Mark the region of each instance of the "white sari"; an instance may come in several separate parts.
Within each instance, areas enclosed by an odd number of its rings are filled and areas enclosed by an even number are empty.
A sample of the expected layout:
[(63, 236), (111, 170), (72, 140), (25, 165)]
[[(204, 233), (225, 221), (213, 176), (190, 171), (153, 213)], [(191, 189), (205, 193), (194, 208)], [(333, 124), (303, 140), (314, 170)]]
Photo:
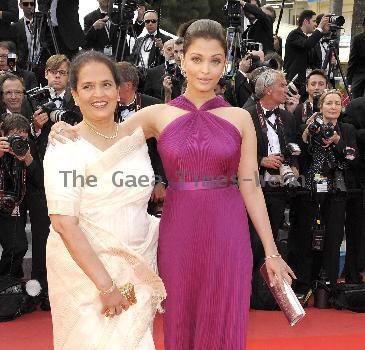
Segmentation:
[[(47, 245), (47, 264), (49, 291), (52, 313), (54, 340), (54, 349), (87, 350), (140, 349), (147, 350), (155, 348), (150, 328), (155, 312), (166, 295), (163, 283), (156, 273), (156, 256), (158, 233), (158, 219), (147, 215), (147, 205), (153, 186), (153, 173), (142, 129), (138, 128), (131, 136), (124, 137), (107, 150), (103, 152), (84, 140), (49, 146), (44, 160), (45, 176), (45, 184), (49, 214), (68, 215), (78, 217), (80, 227), (117, 286), (122, 286), (129, 282), (135, 285), (137, 303), (118, 316), (108, 318), (101, 314), (102, 307), (98, 291), (93, 283), (73, 260), (58, 233), (51, 229)], [(76, 175), (83, 175), (85, 182), (82, 187), (80, 178), (74, 183), (72, 174), (59, 173), (74, 170)], [(91, 175), (97, 178), (96, 186), (87, 186), (86, 177)]]

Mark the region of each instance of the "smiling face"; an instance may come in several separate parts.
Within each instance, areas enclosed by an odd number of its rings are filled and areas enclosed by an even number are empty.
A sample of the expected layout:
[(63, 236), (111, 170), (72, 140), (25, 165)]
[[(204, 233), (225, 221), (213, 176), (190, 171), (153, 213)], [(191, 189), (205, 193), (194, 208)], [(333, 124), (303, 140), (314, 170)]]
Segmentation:
[(191, 90), (191, 92), (202, 93), (209, 93), (214, 94), (214, 90), (223, 72), (225, 65), (225, 54), (224, 49), (219, 41), (214, 39), (197, 38), (191, 43), (182, 59), (182, 67), (186, 74), (188, 85), (187, 89)]
[(96, 62), (87, 62), (79, 70), (77, 78), (77, 85), (75, 90), (72, 90), (72, 94), (76, 102), (79, 106), (85, 120), (86, 119), (93, 123), (103, 122), (114, 118), (114, 112), (116, 108), (118, 96), (118, 89), (111, 70), (104, 63)]
[(4, 81), (2, 88), (3, 97), (3, 101), (6, 107), (10, 112), (15, 113), (20, 113), (21, 109), (21, 107), (24, 95), (24, 88), (22, 82), (17, 79), (12, 80), (8, 79)]
[(325, 121), (329, 121), (334, 122), (339, 118), (342, 108), (342, 100), (340, 95), (336, 93), (330, 93), (324, 97), (323, 102), (320, 109), (323, 114)]

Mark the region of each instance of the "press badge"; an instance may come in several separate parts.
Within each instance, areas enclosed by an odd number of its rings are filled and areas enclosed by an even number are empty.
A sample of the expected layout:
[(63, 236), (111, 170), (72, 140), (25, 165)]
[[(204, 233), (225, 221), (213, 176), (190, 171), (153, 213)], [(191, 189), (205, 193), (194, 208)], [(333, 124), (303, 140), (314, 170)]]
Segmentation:
[(104, 47), (104, 51), (103, 51), (105, 55), (111, 57), (109, 56), (113, 56), (112, 48), (113, 47), (109, 45)]
[(323, 176), (320, 174), (315, 174), (314, 180), (316, 188), (316, 192), (319, 193), (327, 193), (328, 191), (328, 181), (327, 177)]

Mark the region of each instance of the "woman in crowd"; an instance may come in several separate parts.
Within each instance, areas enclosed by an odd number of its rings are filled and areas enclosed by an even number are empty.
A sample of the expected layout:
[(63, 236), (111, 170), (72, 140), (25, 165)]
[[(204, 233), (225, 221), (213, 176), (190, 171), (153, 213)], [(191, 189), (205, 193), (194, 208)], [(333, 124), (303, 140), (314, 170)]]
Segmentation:
[[(157, 137), (159, 150), (169, 182), (160, 229), (158, 256), (158, 267), (168, 295), (165, 305), (164, 328), (165, 350), (186, 349), (245, 349), (252, 268), (252, 256), (247, 221), (246, 208), (262, 241), (267, 258), (267, 269), (272, 283), (282, 283), (283, 277), (291, 282), (292, 271), (280, 257), (274, 242), (261, 189), (255, 185), (254, 175), (257, 170), (256, 139), (253, 125), (249, 114), (242, 109), (230, 107), (221, 97), (215, 96), (214, 89), (225, 69), (226, 43), (222, 26), (213, 20), (197, 20), (189, 26), (185, 35), (182, 66), (187, 78), (187, 87), (184, 94), (166, 105), (156, 105), (141, 110), (120, 126), (124, 133), (131, 134), (142, 125), (145, 138)], [(53, 129), (71, 138), (71, 128), (63, 124), (57, 124)], [(239, 189), (234, 183), (236, 173), (239, 177)]]
[(83, 115), (83, 121), (79, 125), (80, 140), (48, 147), (44, 161), (45, 185), (49, 213), (52, 223), (47, 246), (47, 267), (55, 349), (154, 349), (152, 334), (149, 328), (157, 307), (165, 295), (163, 283), (152, 268), (156, 263), (157, 234), (158, 220), (147, 215), (147, 204), (153, 188), (152, 184), (124, 187), (117, 185), (123, 178), (121, 170), (137, 177), (153, 175), (142, 128), (138, 128), (129, 136), (113, 120), (119, 92), (120, 79), (117, 67), (107, 58), (100, 53), (90, 51), (81, 55), (73, 61), (70, 72), (70, 80), (73, 96)]
[[(355, 184), (352, 169), (356, 164), (356, 155), (357, 151), (355, 130), (352, 125), (344, 123), (338, 121), (342, 108), (342, 96), (339, 90), (325, 90), (320, 99), (320, 115), (315, 114), (308, 121), (302, 136), (304, 143), (304, 150), (312, 160), (305, 174), (305, 187), (311, 191), (311, 195), (298, 196), (297, 201), (297, 213), (294, 217), (289, 238), (289, 243), (291, 250), (289, 262), (293, 265), (298, 278), (295, 284), (296, 292), (305, 294), (311, 288), (313, 280), (317, 279), (321, 269), (325, 272), (325, 275), (332, 284), (336, 284), (339, 271), (339, 253), (344, 234), (346, 199), (344, 190)], [(313, 234), (313, 227), (316, 223), (318, 215), (322, 226), (326, 227), (322, 245), (317, 240), (317, 247), (314, 247)], [(317, 128), (313, 122), (318, 116), (323, 122), (323, 128)], [(332, 130), (333, 135), (324, 136), (323, 130), (327, 129)], [(353, 238), (347, 237), (350, 243)], [(313, 253), (313, 247), (317, 252)]]

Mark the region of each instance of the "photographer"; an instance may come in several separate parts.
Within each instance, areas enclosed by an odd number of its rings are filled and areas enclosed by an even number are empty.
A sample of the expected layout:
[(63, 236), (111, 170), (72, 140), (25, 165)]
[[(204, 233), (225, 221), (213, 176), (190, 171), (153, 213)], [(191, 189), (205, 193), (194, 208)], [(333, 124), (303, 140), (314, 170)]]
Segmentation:
[[(298, 26), (299, 27), (290, 32), (287, 38), (285, 48), (284, 70), (287, 74), (286, 77), (289, 81), (297, 74), (299, 75), (296, 84), (298, 88), (304, 87), (306, 76), (306, 70), (309, 66), (308, 57), (312, 48), (319, 42), (323, 35), (329, 31), (329, 17), (324, 15), (317, 27), (316, 21), (316, 13), (310, 10), (305, 10), (299, 15)], [(310, 37), (306, 36), (311, 33)]]
[[(78, 121), (81, 121), (81, 113), (78, 107), (76, 106), (71, 94), (67, 88), (68, 84), (68, 73), (70, 65), (70, 62), (65, 55), (53, 55), (47, 60), (45, 70), (45, 77), (48, 83), (48, 87), (53, 89), (54, 94), (51, 98), (55, 105), (55, 108), (72, 112), (79, 118)], [(32, 134), (36, 139), (36, 143), (42, 161), (45, 153), (48, 141), (48, 135), (53, 122), (50, 118), (50, 114), (41, 107), (37, 106), (38, 102), (36, 101), (32, 101), (33, 107), (36, 109), (32, 117), (33, 121), (31, 126)]]
[(273, 24), (274, 22), (271, 10), (268, 15), (265, 10), (265, 12), (261, 9), (261, 5), (259, 0), (253, 0), (244, 1), (240, 0), (245, 16), (249, 20), (250, 24), (246, 30), (243, 34), (243, 37), (252, 41), (261, 43), (263, 47), (263, 51), (266, 53), (273, 50)]
[[(91, 12), (84, 17), (84, 31), (86, 38), (86, 42), (85, 49), (92, 49), (103, 52), (108, 56), (115, 57), (118, 43), (119, 30), (117, 23), (112, 23), (108, 16), (108, 0), (98, 0), (99, 6), (97, 10)], [(126, 30), (123, 30), (120, 38), (119, 49), (117, 57), (117, 61), (121, 61), (130, 54), (128, 42), (126, 40)], [(145, 6), (138, 6), (138, 16), (133, 29), (137, 36), (144, 30), (137, 23), (143, 20), (145, 10)], [(122, 57), (122, 53), (124, 42), (126, 44), (124, 53), (124, 57)], [(133, 35), (132, 30), (127, 34)]]
[(145, 94), (162, 100), (164, 99), (163, 82), (166, 72), (167, 66), (171, 64), (172, 66), (176, 63), (175, 59), (174, 50), (174, 46), (175, 40), (171, 39), (165, 42), (163, 46), (163, 53), (165, 60), (165, 62), (153, 68), (147, 69), (145, 82), (143, 90)]
[(165, 71), (165, 75), (162, 83), (163, 87), (164, 100), (166, 104), (171, 100), (181, 95), (182, 91), (183, 85), (186, 79), (182, 73), (181, 64), (181, 58), (183, 54), (183, 50), (184, 40), (183, 38), (177, 38), (174, 44), (174, 59), (175, 63), (165, 62), (166, 67)]
[(23, 79), (26, 90), (34, 88), (38, 85), (36, 77), (33, 72), (22, 69), (17, 66), (17, 61), (16, 48), (14, 43), (9, 41), (2, 41), (0, 44), (0, 74), (11, 73), (20, 77)]
[(354, 176), (353, 169), (356, 163), (357, 149), (355, 131), (353, 126), (338, 121), (342, 108), (342, 96), (339, 90), (326, 90), (320, 98), (320, 114), (316, 113), (307, 121), (307, 126), (302, 136), (305, 147), (304, 149), (311, 157), (311, 163), (308, 170), (304, 172), (305, 178), (305, 187), (312, 194), (305, 194), (297, 198), (296, 214), (293, 218), (289, 239), (289, 245), (290, 249), (289, 260), (295, 268), (298, 279), (295, 284), (295, 291), (300, 294), (306, 294), (311, 287), (313, 280), (317, 280), (322, 269), (331, 285), (336, 284), (339, 271), (339, 253), (344, 234), (346, 199), (346, 190), (352, 186)]
[[(1, 228), (0, 241), (3, 251), (0, 262), (0, 275), (12, 274), (14, 277), (23, 278), (23, 273), (22, 264), (23, 258), (28, 248), (28, 244), (25, 232), (25, 212), (22, 206), (26, 188), (26, 183), (38, 180), (37, 168), (33, 162), (33, 157), (27, 145), (27, 141), (29, 129), (29, 123), (26, 118), (18, 114), (14, 114), (5, 118), (1, 126), (0, 149), (0, 183), (3, 185), (4, 195), (0, 200), (0, 226)], [(18, 140), (8, 140), (13, 136), (18, 135)], [(22, 149), (18, 146), (22, 144)]]
[[(285, 190), (287, 186), (294, 186), (299, 185), (294, 177), (298, 176), (298, 166), (296, 158), (289, 150), (289, 146), (296, 141), (296, 132), (295, 123), (292, 115), (286, 111), (278, 107), (285, 102), (287, 95), (287, 84), (283, 73), (272, 69), (267, 69), (256, 79), (255, 91), (258, 101), (252, 106), (246, 109), (251, 115), (255, 127), (257, 138), (257, 152), (259, 168), (259, 174), (258, 185), (262, 186), (266, 204), (273, 233), (275, 240), (278, 236), (278, 232), (284, 220), (284, 213), (287, 201)], [(260, 262), (263, 257), (263, 248), (251, 224), (250, 230), (251, 234), (251, 241), (254, 257), (254, 266)]]

